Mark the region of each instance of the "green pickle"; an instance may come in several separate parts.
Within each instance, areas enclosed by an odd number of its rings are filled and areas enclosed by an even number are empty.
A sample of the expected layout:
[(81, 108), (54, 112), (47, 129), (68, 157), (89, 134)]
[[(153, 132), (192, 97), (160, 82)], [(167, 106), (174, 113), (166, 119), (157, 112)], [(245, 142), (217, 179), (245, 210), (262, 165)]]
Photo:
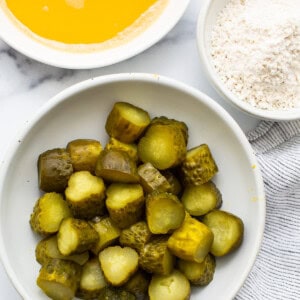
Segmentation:
[(71, 158), (68, 152), (63, 148), (56, 148), (54, 149), (48, 150), (40, 154), (38, 160), (38, 181), (40, 189), (46, 192), (63, 192), (67, 185), (69, 178), (73, 172), (73, 167)]
[(56, 259), (52, 259), (54, 260), (49, 260), (46, 264), (41, 267), (37, 280), (37, 284), (43, 291), (49, 297), (54, 300), (69, 300), (73, 299), (78, 288), (81, 274), (81, 267), (77, 264), (73, 262), (64, 260)]

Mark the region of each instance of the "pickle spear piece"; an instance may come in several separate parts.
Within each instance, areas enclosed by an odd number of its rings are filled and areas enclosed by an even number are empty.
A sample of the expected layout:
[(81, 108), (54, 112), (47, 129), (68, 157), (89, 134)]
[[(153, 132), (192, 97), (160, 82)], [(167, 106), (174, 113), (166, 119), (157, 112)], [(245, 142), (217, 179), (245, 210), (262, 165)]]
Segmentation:
[(88, 300), (97, 298), (100, 294), (101, 290), (107, 286), (108, 285), (106, 281), (102, 270), (100, 266), (99, 259), (95, 257), (86, 262), (86, 264), (82, 267), (82, 271), (80, 281), (79, 288), (76, 294), (77, 297)]
[(167, 179), (170, 185), (170, 187), (169, 192), (173, 194), (178, 196), (182, 191), (182, 186), (179, 180), (175, 175), (174, 173), (169, 170), (164, 170), (163, 172), (162, 170), (162, 175)]
[(148, 290), (148, 288), (150, 281), (150, 275), (140, 269), (139, 269), (127, 282), (123, 287), (125, 290), (131, 293), (137, 297), (134, 299), (138, 300), (142, 300), (146, 299)]
[(209, 227), (197, 220), (187, 214), (184, 221), (180, 228), (179, 228), (173, 232), (168, 241), (168, 247), (173, 254), (179, 258), (186, 260), (198, 262), (202, 262), (210, 250), (213, 242), (214, 236), (212, 232)]
[(140, 267), (149, 273), (160, 274), (166, 275), (170, 273), (173, 269), (175, 262), (175, 258), (169, 250), (167, 246), (168, 236), (156, 236), (143, 247), (140, 252), (139, 263)]
[(241, 245), (243, 238), (244, 229), (244, 225), (241, 219), (235, 215), (231, 213), (224, 211), (219, 210), (215, 210), (205, 215), (202, 222), (210, 228), (214, 235), (214, 240), (210, 252), (215, 256), (223, 256), (231, 252), (236, 249)]
[(116, 102), (108, 116), (106, 123), (105, 128), (109, 136), (113, 137), (125, 143), (131, 143), (138, 139), (150, 122), (150, 117), (148, 113), (144, 110), (138, 107), (126, 102)]
[(73, 172), (72, 160), (69, 154), (66, 149), (60, 148), (56, 148), (44, 152), (39, 155), (38, 162), (38, 181), (40, 189), (46, 192), (63, 192), (67, 185), (69, 178)]
[(101, 290), (98, 300), (136, 300), (135, 296), (129, 292), (121, 288), (119, 288), (108, 286), (110, 287), (106, 287), (102, 290)]
[(119, 241), (121, 245), (130, 247), (134, 249), (139, 253), (144, 246), (150, 239), (152, 235), (150, 231), (146, 222), (145, 221), (141, 221), (132, 225), (128, 228), (122, 230), (119, 240)]
[(191, 288), (188, 280), (179, 270), (174, 270), (171, 274), (167, 275), (154, 275), (151, 280), (148, 291), (150, 300), (186, 300), (190, 299)]
[(106, 206), (110, 217), (121, 229), (128, 227), (133, 224), (140, 220), (144, 210), (144, 195), (142, 186), (140, 184), (120, 183), (113, 183), (107, 188), (106, 195), (107, 193)]
[(66, 200), (72, 212), (74, 217), (79, 218), (86, 219), (90, 219), (98, 215), (102, 215), (104, 210), (105, 204), (105, 186), (102, 178), (93, 175), (88, 171), (79, 171), (72, 174), (68, 182), (68, 186), (65, 191)]
[(185, 211), (182, 203), (178, 200), (177, 196), (170, 193), (162, 192), (158, 192), (156, 191), (152, 193), (147, 195), (146, 200), (146, 217), (147, 221), (150, 231), (154, 234), (166, 234), (180, 227), (185, 217)]
[(102, 250), (108, 246), (109, 246), (115, 243), (118, 239), (121, 233), (121, 231), (117, 225), (112, 221), (110, 217), (106, 216), (104, 217), (97, 217), (93, 219), (90, 223), (97, 232), (99, 236), (99, 238), (98, 242), (94, 244), (90, 250), (96, 255)]
[(183, 175), (184, 182), (187, 184), (200, 185), (212, 179), (214, 175), (218, 172), (218, 168), (210, 150), (207, 144), (203, 144), (193, 148), (187, 151), (186, 157), (183, 162), (181, 168)]
[(60, 226), (57, 237), (58, 247), (59, 251), (64, 255), (68, 255), (80, 253), (84, 252), (88, 250), (98, 241), (99, 237), (95, 230), (87, 221), (79, 219), (72, 218), (68, 218), (63, 220)]
[(71, 217), (72, 215), (71, 211), (68, 206), (66, 202), (63, 198), (62, 195), (55, 192), (46, 193), (36, 201), (33, 211), (30, 217), (30, 224), (33, 230), (38, 233), (45, 235), (56, 233), (58, 230), (61, 222), (64, 218)]
[(216, 186), (211, 180), (201, 185), (190, 185), (186, 186), (183, 192), (181, 199), (182, 203), (189, 214), (193, 216), (202, 216), (216, 208), (220, 208), (222, 201), (222, 197), (220, 192)]
[(44, 292), (48, 296), (54, 300), (70, 300), (74, 298), (76, 291), (78, 287), (81, 273), (81, 267), (77, 264), (73, 262), (64, 260), (56, 259), (52, 259), (54, 260), (49, 260), (46, 264), (41, 267), (37, 280), (37, 284)]
[(57, 236), (55, 235), (53, 236), (47, 237), (41, 240), (37, 245), (35, 250), (36, 260), (42, 265), (46, 263), (47, 261), (55, 258), (60, 259), (69, 260), (74, 262), (80, 265), (83, 265), (88, 261), (89, 257), (89, 252), (87, 251), (83, 252), (83, 253), (66, 256), (62, 255), (59, 251), (57, 243)]
[(94, 173), (95, 168), (97, 160), (102, 150), (102, 147), (100, 142), (96, 140), (90, 139), (77, 139), (69, 142), (67, 145), (66, 149), (69, 153), (71, 158), (74, 171), (82, 171), (84, 170), (89, 172)]
[(132, 159), (130, 157), (127, 153), (123, 151), (116, 150), (110, 149), (112, 150), (103, 150), (100, 155), (98, 159), (95, 171), (96, 175), (101, 177), (105, 180), (111, 182), (135, 183), (139, 182), (139, 178), (137, 170), (136, 162)]
[(128, 247), (123, 248), (119, 246), (111, 246), (99, 252), (99, 259), (102, 270), (106, 279), (111, 285), (116, 286), (120, 286), (129, 280), (130, 277), (137, 271), (138, 267), (138, 256), (137, 252), (133, 249)]
[(202, 286), (208, 285), (213, 279), (216, 265), (216, 261), (214, 257), (210, 254), (208, 254), (205, 258), (203, 262), (201, 263), (194, 262), (182, 260), (180, 259), (178, 262), (178, 267), (179, 269), (187, 278), (193, 285)]
[(105, 149), (110, 150), (116, 150), (126, 152), (133, 161), (138, 161), (137, 146), (137, 145), (133, 143), (127, 144), (129, 143), (124, 143), (112, 137), (111, 137), (105, 147)]
[(143, 163), (150, 162), (156, 169), (163, 170), (174, 167), (180, 164), (184, 160), (186, 153), (186, 142), (185, 137), (181, 130), (175, 126), (169, 125), (158, 124), (154, 124), (149, 126), (143, 136), (139, 141), (138, 146), (138, 155)]
[(140, 177), (140, 182), (144, 189), (147, 193), (150, 193), (156, 190), (164, 192), (168, 191), (172, 188), (168, 180), (161, 174), (159, 170), (155, 168), (150, 162), (143, 164), (138, 167), (138, 173)]

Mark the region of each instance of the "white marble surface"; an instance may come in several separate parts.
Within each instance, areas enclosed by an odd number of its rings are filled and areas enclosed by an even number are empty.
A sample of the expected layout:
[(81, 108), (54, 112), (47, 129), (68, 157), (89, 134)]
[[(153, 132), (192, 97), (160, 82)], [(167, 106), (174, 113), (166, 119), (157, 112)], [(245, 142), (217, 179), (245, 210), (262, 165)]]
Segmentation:
[[(5, 153), (6, 148), (11, 138), (36, 111), (53, 96), (65, 88), (82, 80), (97, 76), (114, 73), (133, 72), (142, 72), (159, 74), (179, 80), (192, 86), (211, 96), (229, 112), (245, 132), (256, 126), (258, 120), (250, 117), (230, 106), (215, 92), (205, 77), (197, 51), (196, 38), (196, 25), (198, 14), (201, 9), (201, 0), (191, 0), (190, 4), (183, 17), (170, 33), (157, 44), (136, 57), (112, 66), (90, 70), (82, 70), (78, 71), (61, 69), (45, 65), (32, 60), (17, 52), (0, 40), (0, 160)], [(0, 299), (20, 300), (20, 297), (7, 277), (2, 265), (0, 263)]]

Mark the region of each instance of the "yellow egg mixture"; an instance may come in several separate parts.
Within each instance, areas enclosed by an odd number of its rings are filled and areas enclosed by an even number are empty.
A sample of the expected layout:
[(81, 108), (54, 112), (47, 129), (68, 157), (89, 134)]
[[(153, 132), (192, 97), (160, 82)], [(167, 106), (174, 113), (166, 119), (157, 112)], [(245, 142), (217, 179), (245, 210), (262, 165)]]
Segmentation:
[(31, 32), (42, 38), (66, 44), (93, 44), (102, 43), (117, 37), (124, 32), (130, 35), (129, 27), (133, 31), (139, 32), (140, 30), (131, 28), (134, 24), (145, 28), (142, 21), (153, 19), (154, 15), (158, 15), (168, 0), (5, 0), (6, 6), (12, 15)]

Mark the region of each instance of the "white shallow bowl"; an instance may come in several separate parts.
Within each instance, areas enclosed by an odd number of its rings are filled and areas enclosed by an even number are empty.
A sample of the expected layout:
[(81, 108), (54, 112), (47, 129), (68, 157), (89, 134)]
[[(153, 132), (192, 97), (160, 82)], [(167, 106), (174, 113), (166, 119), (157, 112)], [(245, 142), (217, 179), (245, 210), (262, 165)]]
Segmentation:
[(198, 17), (197, 28), (197, 41), (200, 58), (207, 76), (213, 86), (220, 95), (235, 107), (247, 114), (260, 119), (279, 121), (287, 121), (300, 119), (300, 107), (287, 110), (265, 110), (259, 109), (241, 100), (233, 93), (229, 90), (219, 76), (213, 65), (213, 60), (210, 51), (211, 30), (216, 22), (217, 17), (220, 12), (228, 2), (230, 0), (204, 0), (204, 2)]
[(226, 257), (218, 260), (214, 280), (206, 288), (194, 288), (191, 299), (231, 300), (239, 290), (253, 265), (261, 243), (264, 228), (265, 212), (265, 203), (262, 178), (252, 149), (240, 127), (225, 110), (206, 95), (182, 83), (161, 76), (148, 74), (115, 74), (91, 79), (70, 87), (53, 98), (39, 111), (33, 119), (27, 122), (22, 132), (15, 138), (1, 167), (0, 182), (0, 248), (1, 256), (8, 275), (19, 293), (26, 300), (48, 299), (35, 284), (39, 266), (35, 259), (35, 246), (40, 237), (33, 233), (29, 225), (29, 218), (35, 202), (39, 196), (36, 162), (39, 154), (43, 151), (57, 147), (65, 147), (68, 141), (78, 138), (95, 138), (105, 144), (107, 137), (104, 127), (107, 115), (116, 100), (128, 101), (145, 109), (153, 116), (165, 115), (186, 122), (190, 129), (189, 148), (205, 142), (209, 145), (219, 168), (219, 173), (213, 178), (223, 195), (223, 208), (241, 217), (245, 225), (245, 233), (243, 245), (237, 251)]
[(169, 0), (167, 6), (158, 18), (140, 34), (126, 43), (109, 49), (86, 53), (82, 52), (77, 53), (68, 51), (59, 50), (41, 43), (27, 34), (17, 26), (0, 6), (0, 36), (5, 42), (18, 51), (31, 58), (49, 65), (65, 68), (74, 69), (88, 69), (106, 66), (128, 59), (144, 51), (156, 43), (168, 33), (175, 25), (179, 20), (185, 11), (190, 1), (191, 0)]

